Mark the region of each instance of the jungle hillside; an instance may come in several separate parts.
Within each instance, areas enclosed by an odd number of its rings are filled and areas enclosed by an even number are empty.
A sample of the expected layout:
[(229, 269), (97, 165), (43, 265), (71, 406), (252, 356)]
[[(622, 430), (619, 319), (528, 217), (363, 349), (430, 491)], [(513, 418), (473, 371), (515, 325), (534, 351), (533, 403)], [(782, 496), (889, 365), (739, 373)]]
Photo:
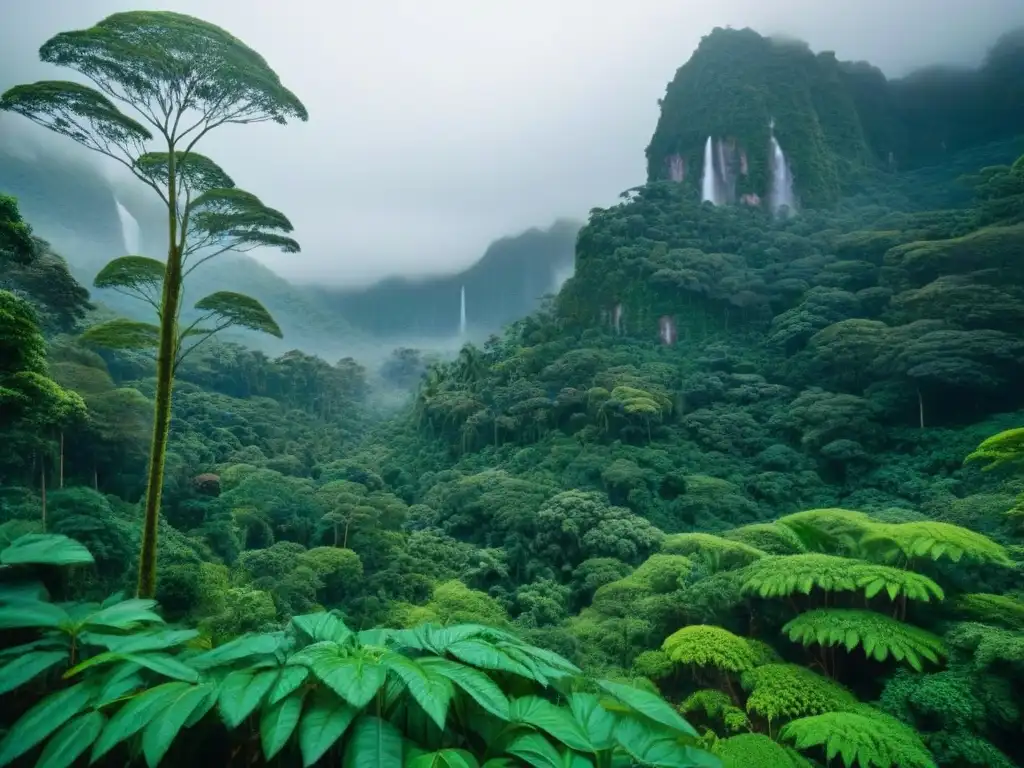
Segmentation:
[[(274, 357), (221, 332), (243, 331), (289, 341), (258, 281), (227, 269), (215, 286), (190, 276), (195, 265), (267, 247), (293, 254), (302, 249), (290, 220), (203, 153), (205, 131), (240, 131), (266, 121), (281, 141), (312, 115), (261, 55), (218, 26), (181, 13), (125, 11), (43, 42), (39, 57), (81, 77), (17, 85), (0, 96), (0, 109), (123, 163), (164, 223), (152, 229), (160, 256), (106, 254), (88, 279), (34, 229), (30, 205), (0, 193), (0, 766), (331, 766), (351, 768), (1008, 768), (1024, 765), (1024, 179), (1024, 35), (1005, 35), (978, 70), (933, 69), (890, 81), (878, 69), (745, 30), (713, 30), (669, 84), (648, 150), (649, 180), (594, 211), (575, 237), (574, 274), (537, 310), (450, 357), (399, 347), (380, 362), (326, 359), (298, 348)], [(566, 222), (516, 240), (542, 268), (576, 227)], [(490, 266), (516, 295), (515, 264), (496, 247)], [(328, 324), (344, 300), (320, 295), (315, 326)], [(453, 281), (437, 281), (423, 301), (456, 301)], [(376, 294), (408, 304), (408, 285), (395, 281)], [(489, 308), (502, 318), (520, 298)]]

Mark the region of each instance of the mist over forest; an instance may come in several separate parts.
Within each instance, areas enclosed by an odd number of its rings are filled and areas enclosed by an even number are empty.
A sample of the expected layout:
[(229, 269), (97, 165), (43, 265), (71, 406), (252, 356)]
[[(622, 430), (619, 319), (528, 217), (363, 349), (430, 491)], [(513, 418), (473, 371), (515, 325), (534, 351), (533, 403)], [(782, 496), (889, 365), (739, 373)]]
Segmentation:
[(41, 1), (0, 33), (0, 767), (223, 765), (386, 768), (1012, 768), (1024, 764), (1024, 120), (1024, 7), (1016, 1), (842, 5), (734, 0), (694, 9), (659, 0), (595, 14), (593, 0), (494, 8), (443, 0), (427, 9), (401, 0), (326, 12), (261, 3), (118, 8), (113, 0)]

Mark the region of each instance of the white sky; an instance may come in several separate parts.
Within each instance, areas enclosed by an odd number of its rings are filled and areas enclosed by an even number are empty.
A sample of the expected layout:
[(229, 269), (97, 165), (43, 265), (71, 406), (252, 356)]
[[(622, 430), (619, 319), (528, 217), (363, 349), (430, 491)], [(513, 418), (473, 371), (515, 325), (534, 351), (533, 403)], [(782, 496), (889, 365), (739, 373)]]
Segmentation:
[(216, 159), (240, 184), (290, 215), (304, 252), (293, 257), (270, 252), (261, 259), (286, 277), (358, 284), (389, 274), (420, 274), (458, 269), (477, 259), (492, 239), (565, 216), (584, 218), (591, 207), (612, 203), (619, 192), (644, 181), (644, 150), (657, 120), (657, 102), (675, 71), (714, 26), (750, 26), (765, 34), (785, 33), (807, 40), (814, 50), (835, 50), (841, 59), (868, 59), (893, 75), (936, 62), (974, 64), (1000, 33), (1024, 23), (1024, 0), (717, 0), (319, 0), (0, 0), (0, 17), (18, 21), (0, 28), (0, 89), (25, 79), (68, 77), (37, 62), (37, 47), (55, 32), (88, 26), (115, 11), (150, 8), (187, 12), (221, 25), (261, 53), (310, 110), (309, 124), (225, 127), (204, 140), (200, 150)]

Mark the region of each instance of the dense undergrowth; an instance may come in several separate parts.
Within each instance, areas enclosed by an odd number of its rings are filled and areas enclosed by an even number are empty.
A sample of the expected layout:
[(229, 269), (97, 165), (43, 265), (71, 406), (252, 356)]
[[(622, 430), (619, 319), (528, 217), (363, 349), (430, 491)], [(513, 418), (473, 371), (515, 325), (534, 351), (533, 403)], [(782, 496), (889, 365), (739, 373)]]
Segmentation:
[[(990, 768), (1020, 765), (1024, 636), (1021, 519), (1024, 400), (1024, 162), (1021, 141), (972, 147), (943, 164), (900, 175), (865, 171), (838, 207), (779, 220), (753, 208), (703, 206), (689, 186), (659, 181), (626, 193), (620, 206), (594, 211), (578, 242), (575, 275), (544, 309), (451, 361), (429, 365), (415, 350), (401, 350), (378, 372), (296, 351), (275, 359), (235, 344), (211, 344), (181, 364), (177, 377), (159, 542), (157, 601), (124, 599), (136, 573), (154, 386), (151, 358), (88, 346), (80, 333), (104, 317), (49, 245), (33, 237), (10, 197), (0, 201), (0, 597), (1, 765), (99, 763), (396, 766), (799, 766)], [(400, 411), (382, 406), (381, 389), (407, 388)], [(659, 341), (659, 322), (677, 329), (674, 345)]]

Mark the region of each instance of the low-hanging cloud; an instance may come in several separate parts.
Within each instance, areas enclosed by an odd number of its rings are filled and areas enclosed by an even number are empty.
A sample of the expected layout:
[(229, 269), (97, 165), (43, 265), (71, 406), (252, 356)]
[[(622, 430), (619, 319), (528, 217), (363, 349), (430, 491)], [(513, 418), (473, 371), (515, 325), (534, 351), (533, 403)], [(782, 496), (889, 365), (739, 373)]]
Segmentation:
[[(752, 27), (765, 34), (782, 33), (807, 40), (815, 50), (834, 50), (841, 59), (867, 59), (893, 76), (932, 63), (976, 65), (999, 34), (1024, 22), (1022, 0), (943, 0), (940, 13), (936, 0), (865, 0), (845, 4), (815, 0), (721, 0), (712, 4), (658, 0), (545, 0), (380, 0), (373, 2), (198, 0), (36, 0), (19, 6), (16, 23), (0, 27), (0, 89), (23, 80), (69, 76), (37, 61), (37, 47), (55, 32), (88, 26), (110, 13), (130, 9), (169, 9), (197, 15), (224, 27), (260, 52), (309, 108), (309, 124), (226, 127), (204, 139), (201, 150), (218, 160), (240, 184), (291, 216), (304, 249), (300, 255), (261, 254), (261, 258), (279, 273), (298, 280), (364, 283), (389, 274), (419, 275), (459, 269), (476, 259), (492, 239), (565, 216), (581, 218), (594, 206), (611, 204), (619, 192), (644, 180), (644, 150), (657, 118), (657, 101), (673, 74), (713, 26)], [(0, 117), (0, 131), (22, 118)]]

